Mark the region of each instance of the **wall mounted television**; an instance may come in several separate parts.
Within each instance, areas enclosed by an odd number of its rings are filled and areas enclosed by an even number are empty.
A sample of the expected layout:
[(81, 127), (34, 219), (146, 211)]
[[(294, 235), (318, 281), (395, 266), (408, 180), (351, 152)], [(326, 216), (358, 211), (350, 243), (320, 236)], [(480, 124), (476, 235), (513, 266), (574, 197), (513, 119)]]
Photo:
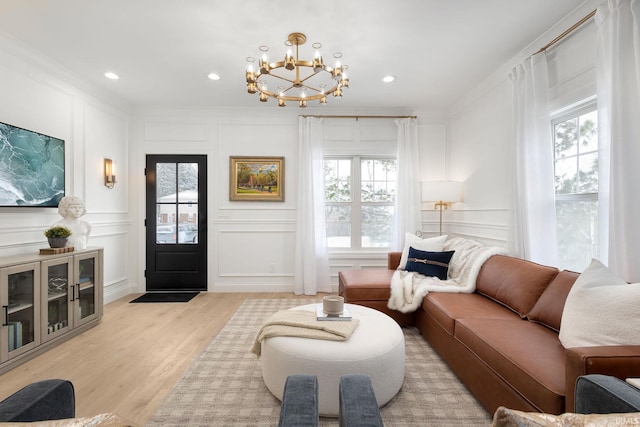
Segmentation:
[(57, 207), (60, 200), (65, 194), (65, 151), (64, 140), (0, 122), (0, 207)]

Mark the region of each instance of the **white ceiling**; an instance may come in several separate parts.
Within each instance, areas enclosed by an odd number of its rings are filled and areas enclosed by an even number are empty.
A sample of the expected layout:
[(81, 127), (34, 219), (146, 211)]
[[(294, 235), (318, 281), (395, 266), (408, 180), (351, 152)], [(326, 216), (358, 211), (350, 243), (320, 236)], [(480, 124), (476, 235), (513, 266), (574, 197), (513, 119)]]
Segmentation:
[[(257, 96), (247, 94), (244, 74), (247, 56), (258, 56), (258, 46), (269, 45), (272, 61), (285, 53), (284, 41), (289, 33), (297, 31), (307, 34), (308, 43), (301, 48), (301, 57), (312, 59), (311, 42), (320, 41), (325, 61), (335, 51), (342, 51), (344, 64), (349, 65), (350, 86), (341, 99), (328, 99), (332, 107), (357, 108), (397, 107), (442, 109), (449, 106), (585, 1), (579, 0), (305, 0), (0, 0), (0, 30), (47, 57), (87, 83), (104, 88), (135, 106), (256, 107), (259, 103)], [(381, 80), (386, 73), (398, 76), (394, 83), (384, 85)], [(103, 76), (106, 71), (116, 72), (121, 78), (113, 82)], [(214, 82), (205, 77), (210, 72), (219, 73), (221, 80)], [(268, 103), (277, 109), (273, 100)]]

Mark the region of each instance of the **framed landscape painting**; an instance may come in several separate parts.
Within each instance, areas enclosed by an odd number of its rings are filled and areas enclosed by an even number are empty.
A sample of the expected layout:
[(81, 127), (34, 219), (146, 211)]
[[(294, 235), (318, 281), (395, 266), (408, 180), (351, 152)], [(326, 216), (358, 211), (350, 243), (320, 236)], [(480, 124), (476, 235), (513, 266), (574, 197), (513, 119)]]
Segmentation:
[(232, 201), (267, 201), (284, 202), (284, 157), (260, 157), (238, 156), (230, 156), (230, 192), (229, 199)]

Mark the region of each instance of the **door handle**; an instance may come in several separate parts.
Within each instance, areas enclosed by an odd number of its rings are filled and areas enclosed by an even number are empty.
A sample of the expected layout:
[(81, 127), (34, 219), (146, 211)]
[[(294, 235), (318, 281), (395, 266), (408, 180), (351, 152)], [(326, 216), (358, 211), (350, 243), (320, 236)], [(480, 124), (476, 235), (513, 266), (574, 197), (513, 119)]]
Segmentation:
[(3, 305), (4, 313), (4, 321), (2, 325), (3, 326), (8, 326), (8, 307), (7, 305)]

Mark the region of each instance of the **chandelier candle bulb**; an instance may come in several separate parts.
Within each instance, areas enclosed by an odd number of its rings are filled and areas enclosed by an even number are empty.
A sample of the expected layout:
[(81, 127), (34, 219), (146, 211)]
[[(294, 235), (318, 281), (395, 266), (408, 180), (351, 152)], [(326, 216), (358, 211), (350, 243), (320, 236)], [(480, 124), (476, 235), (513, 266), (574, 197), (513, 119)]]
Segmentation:
[(285, 62), (284, 60), (285, 66), (285, 68), (288, 70), (294, 70), (295, 66), (295, 64), (293, 58), (292, 53), (290, 49), (289, 48), (285, 56)]
[(268, 58), (266, 54), (263, 54), (262, 57), (259, 62), (260, 73), (263, 74), (268, 74), (270, 69)]
[(314, 71), (318, 72), (322, 70), (323, 62), (322, 56), (321, 56), (319, 51), (316, 50), (314, 59), (313, 63), (313, 67)]
[(340, 62), (341, 61), (336, 61), (336, 64), (333, 70), (333, 77), (334, 79), (341, 76), (342, 72), (342, 68)]
[(247, 83), (255, 83), (256, 79), (256, 77), (253, 71), (253, 69), (252, 65), (248, 65), (247, 67), (246, 76)]

